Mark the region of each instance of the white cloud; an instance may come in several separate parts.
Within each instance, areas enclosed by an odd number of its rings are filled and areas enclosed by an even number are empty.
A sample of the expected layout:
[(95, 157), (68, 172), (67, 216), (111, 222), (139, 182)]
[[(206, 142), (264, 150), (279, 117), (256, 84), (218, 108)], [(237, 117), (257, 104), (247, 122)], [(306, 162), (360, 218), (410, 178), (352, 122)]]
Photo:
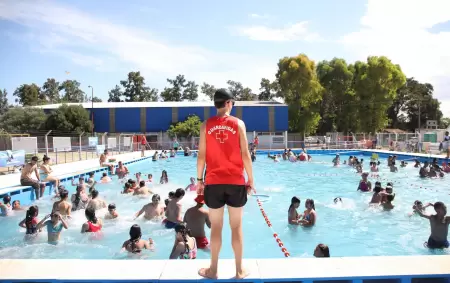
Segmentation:
[(270, 16), (266, 14), (260, 15), (262, 14), (251, 13), (253, 14), (249, 14), (249, 17), (255, 19), (268, 19), (269, 17)]
[(238, 35), (247, 37), (252, 40), (261, 41), (290, 41), (303, 40), (308, 42), (312, 42), (321, 40), (320, 36), (317, 33), (311, 32), (307, 29), (308, 22), (304, 21), (305, 22), (301, 22), (281, 28), (275, 28), (259, 25), (250, 26), (246, 27), (238, 27), (235, 29)]
[(179, 44), (167, 42), (154, 36), (148, 31), (130, 26), (120, 25), (55, 1), (47, 1), (7, 0), (0, 2), (0, 19), (14, 22), (25, 27), (25, 32), (19, 36), (33, 39), (27, 41), (32, 49), (44, 53), (50, 53), (66, 58), (76, 64), (98, 70), (106, 70), (125, 66), (124, 75), (131, 70), (140, 70), (147, 79), (157, 87), (161, 86), (154, 84), (155, 79), (164, 86), (165, 78), (183, 74), (190, 80), (195, 80), (199, 83), (204, 81), (222, 87), (229, 79), (239, 81), (256, 90), (259, 86), (260, 77), (273, 77), (276, 70), (276, 63), (248, 55), (229, 52), (216, 52), (197, 46), (184, 46)]
[(435, 96), (442, 101), (441, 107), (445, 115), (450, 116), (450, 84), (444, 82), (450, 81), (450, 31), (435, 33), (430, 32), (430, 28), (438, 24), (450, 21), (450, 0), (432, 0), (428, 1), (416, 0), (369, 0), (366, 13), (362, 18), (360, 30), (346, 35), (341, 39), (341, 43), (345, 44), (358, 59), (364, 59), (370, 55), (384, 55), (388, 57), (395, 63), (400, 65), (407, 76), (411, 76), (421, 81), (432, 83), (435, 88)]

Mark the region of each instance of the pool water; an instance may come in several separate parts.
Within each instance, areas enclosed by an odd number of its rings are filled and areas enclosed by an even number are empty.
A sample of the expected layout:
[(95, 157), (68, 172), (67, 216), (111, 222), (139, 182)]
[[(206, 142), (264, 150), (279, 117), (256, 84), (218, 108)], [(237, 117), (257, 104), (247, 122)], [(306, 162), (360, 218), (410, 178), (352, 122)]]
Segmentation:
[[(350, 166), (333, 167), (331, 163), (333, 155), (313, 155), (313, 161), (308, 163), (292, 163), (284, 161), (276, 163), (262, 155), (258, 155), (258, 159), (254, 164), (254, 176), (257, 193), (271, 196), (262, 204), (273, 226), (273, 230), (277, 233), (292, 257), (311, 257), (316, 244), (323, 243), (328, 245), (332, 256), (371, 256), (449, 254), (447, 250), (431, 251), (424, 247), (424, 242), (428, 239), (430, 231), (428, 221), (417, 216), (408, 217), (413, 203), (417, 198), (425, 203), (439, 201), (450, 202), (448, 179), (421, 180), (418, 176), (418, 171), (411, 163), (405, 168), (400, 168), (398, 173), (390, 173), (385, 160), (381, 160), (380, 174), (384, 187), (388, 181), (394, 181), (395, 208), (389, 212), (367, 206), (372, 194), (356, 192), (360, 178)], [(134, 259), (138, 258), (157, 259), (168, 259), (174, 241), (175, 231), (164, 229), (159, 222), (145, 221), (141, 218), (133, 222), (134, 214), (151, 199), (144, 199), (120, 194), (122, 185), (113, 177), (114, 183), (97, 186), (101, 196), (108, 203), (116, 203), (119, 219), (104, 221), (103, 238), (99, 240), (92, 240), (87, 236), (80, 233), (81, 226), (86, 221), (83, 210), (75, 212), (67, 230), (63, 230), (60, 243), (55, 246), (46, 244), (47, 234), (44, 230), (33, 243), (25, 243), (23, 239), (25, 231), (17, 225), (24, 217), (24, 212), (16, 212), (12, 217), (1, 217), (0, 258)], [(246, 258), (283, 258), (284, 255), (273, 237), (273, 232), (266, 224), (258, 208), (255, 197), (250, 197), (245, 210), (243, 223), (245, 248), (244, 254)], [(161, 195), (162, 200), (166, 198), (168, 193), (180, 187), (185, 188), (190, 178), (196, 176), (196, 158), (178, 156), (166, 161), (153, 162), (146, 160), (127, 166), (132, 173), (153, 174), (155, 182), (159, 180), (162, 170), (167, 170), (170, 184), (153, 186), (153, 190)], [(287, 214), (292, 196), (298, 196), (302, 201), (299, 212), (304, 211), (304, 203), (307, 198), (314, 199), (318, 217), (315, 227), (309, 228), (287, 226)], [(129, 228), (135, 223), (141, 226), (144, 240), (150, 237), (157, 243), (155, 251), (145, 253), (138, 257), (119, 252), (123, 242), (129, 238)], [(233, 258), (230, 230), (225, 220), (221, 258)], [(51, 211), (52, 202), (49, 197), (36, 202), (39, 207), (39, 220)], [(188, 192), (182, 201), (183, 211), (194, 205), (195, 192)], [(209, 252), (199, 251), (198, 258), (209, 258)], [(342, 197), (343, 203), (337, 205), (332, 201), (336, 197)], [(106, 213), (106, 209), (96, 213), (101, 217)], [(365, 159), (366, 167), (370, 157), (360, 155)], [(67, 181), (66, 187), (73, 189)], [(368, 178), (374, 183), (376, 178)]]

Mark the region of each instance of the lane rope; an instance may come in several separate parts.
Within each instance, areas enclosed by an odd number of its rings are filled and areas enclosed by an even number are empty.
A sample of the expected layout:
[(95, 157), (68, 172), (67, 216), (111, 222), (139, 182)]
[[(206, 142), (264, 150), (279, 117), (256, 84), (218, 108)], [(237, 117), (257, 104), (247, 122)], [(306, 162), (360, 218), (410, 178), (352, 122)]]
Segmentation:
[(276, 241), (278, 245), (281, 249), (281, 251), (284, 255), (286, 257), (290, 257), (290, 253), (288, 251), (284, 246), (283, 242), (281, 240), (278, 236), (278, 235), (274, 230), (270, 221), (268, 218), (267, 214), (266, 214), (262, 205), (262, 202), (260, 201), (258, 196), (256, 196), (256, 200), (262, 214), (266, 222), (266, 223), (271, 230)]

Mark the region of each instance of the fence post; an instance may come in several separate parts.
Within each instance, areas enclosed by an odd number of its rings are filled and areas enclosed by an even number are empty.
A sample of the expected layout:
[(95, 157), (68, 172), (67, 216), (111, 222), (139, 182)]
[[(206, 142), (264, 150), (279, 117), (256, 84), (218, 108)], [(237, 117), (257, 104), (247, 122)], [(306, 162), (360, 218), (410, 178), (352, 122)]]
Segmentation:
[(105, 149), (106, 149), (106, 144), (105, 137), (107, 134), (107, 133), (106, 131), (103, 135), (102, 133), (102, 144), (104, 144), (105, 145)]
[[(130, 148), (130, 152), (133, 152), (134, 150), (134, 139), (135, 135), (134, 133), (131, 137)], [(147, 143), (148, 145), (148, 142)]]
[(46, 153), (47, 157), (49, 155), (48, 146), (48, 136), (52, 131), (53, 130), (49, 130), (46, 134), (45, 137), (45, 141)]
[(56, 164), (58, 164), (58, 151), (56, 147), (55, 149), (56, 155), (55, 159), (56, 157)]
[(85, 132), (83, 131), (79, 136), (79, 158), (80, 162), (82, 160), (81, 153), (82, 135), (83, 136)]
[(284, 134), (284, 147), (287, 148), (288, 148), (288, 131), (285, 131)]

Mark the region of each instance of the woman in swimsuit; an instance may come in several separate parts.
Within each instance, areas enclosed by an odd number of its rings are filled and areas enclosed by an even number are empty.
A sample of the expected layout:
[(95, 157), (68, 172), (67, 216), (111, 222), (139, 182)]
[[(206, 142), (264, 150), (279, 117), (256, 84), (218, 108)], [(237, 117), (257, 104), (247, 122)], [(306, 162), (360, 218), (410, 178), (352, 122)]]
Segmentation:
[(7, 216), (12, 212), (11, 197), (8, 195), (7, 195), (3, 197), (3, 203), (0, 203), (0, 216)]
[(168, 175), (166, 170), (163, 170), (162, 173), (160, 180), (160, 184), (164, 184), (168, 183)]
[(315, 223), (317, 216), (315, 209), (314, 200), (312, 199), (307, 199), (305, 203), (306, 211), (305, 209), (304, 214), (302, 218), (299, 222), (299, 224), (305, 227), (310, 227), (315, 225)]
[(88, 195), (85, 193), (83, 185), (78, 185), (76, 189), (76, 193), (71, 196), (72, 207), (72, 211), (80, 210), (81, 209), (85, 209), (86, 206), (89, 200)]
[(40, 167), (39, 174), (40, 172), (40, 180), (43, 182), (50, 182), (54, 183), (54, 187), (55, 189), (58, 188), (60, 181), (59, 179), (50, 175), (54, 172), (53, 171), (49, 163), (50, 159), (48, 156), (44, 155), (42, 164)]
[(299, 225), (299, 218), (302, 216), (298, 214), (297, 209), (300, 206), (301, 200), (295, 196), (291, 198), (291, 204), (288, 210), (288, 223), (294, 225)]
[(197, 254), (197, 247), (195, 238), (190, 236), (190, 232), (185, 223), (180, 223), (175, 226), (175, 230), (176, 236), (174, 245), (172, 251), (170, 255), (170, 259), (195, 259)]
[(35, 205), (33, 206), (32, 206), (27, 210), (25, 219), (22, 220), (19, 224), (19, 226), (26, 229), (26, 239), (28, 239), (38, 234), (39, 230), (37, 227), (40, 221), (37, 218), (39, 211), (38, 207)]
[[(60, 238), (60, 234), (63, 228), (68, 230), (68, 226), (67, 224), (59, 212), (55, 212), (53, 213), (48, 215), (43, 219), (39, 223), (37, 226), (37, 229), (41, 229), (44, 226), (46, 226), (48, 234), (48, 243), (51, 244), (56, 245), (58, 242)], [(46, 220), (49, 219), (50, 217), (50, 220)]]
[(87, 222), (82, 225), (81, 233), (95, 233), (101, 231), (102, 227), (102, 223), (101, 219), (97, 218), (95, 214), (95, 209), (91, 208), (87, 208), (85, 211), (85, 215), (87, 219)]
[(136, 224), (134, 224), (130, 229), (129, 236), (130, 234), (130, 239), (124, 242), (122, 246), (122, 251), (127, 251), (134, 254), (140, 254), (143, 249), (152, 250), (153, 250), (153, 241), (151, 238), (147, 241), (141, 239), (142, 235), (140, 226)]
[(362, 179), (359, 184), (358, 187), (357, 191), (368, 192), (370, 192), (372, 189), (371, 182), (367, 180), (368, 174), (369, 173), (365, 172), (361, 174)]
[(185, 189), (185, 191), (195, 191), (197, 190), (197, 186), (195, 178), (191, 177), (190, 179), (190, 183)]

